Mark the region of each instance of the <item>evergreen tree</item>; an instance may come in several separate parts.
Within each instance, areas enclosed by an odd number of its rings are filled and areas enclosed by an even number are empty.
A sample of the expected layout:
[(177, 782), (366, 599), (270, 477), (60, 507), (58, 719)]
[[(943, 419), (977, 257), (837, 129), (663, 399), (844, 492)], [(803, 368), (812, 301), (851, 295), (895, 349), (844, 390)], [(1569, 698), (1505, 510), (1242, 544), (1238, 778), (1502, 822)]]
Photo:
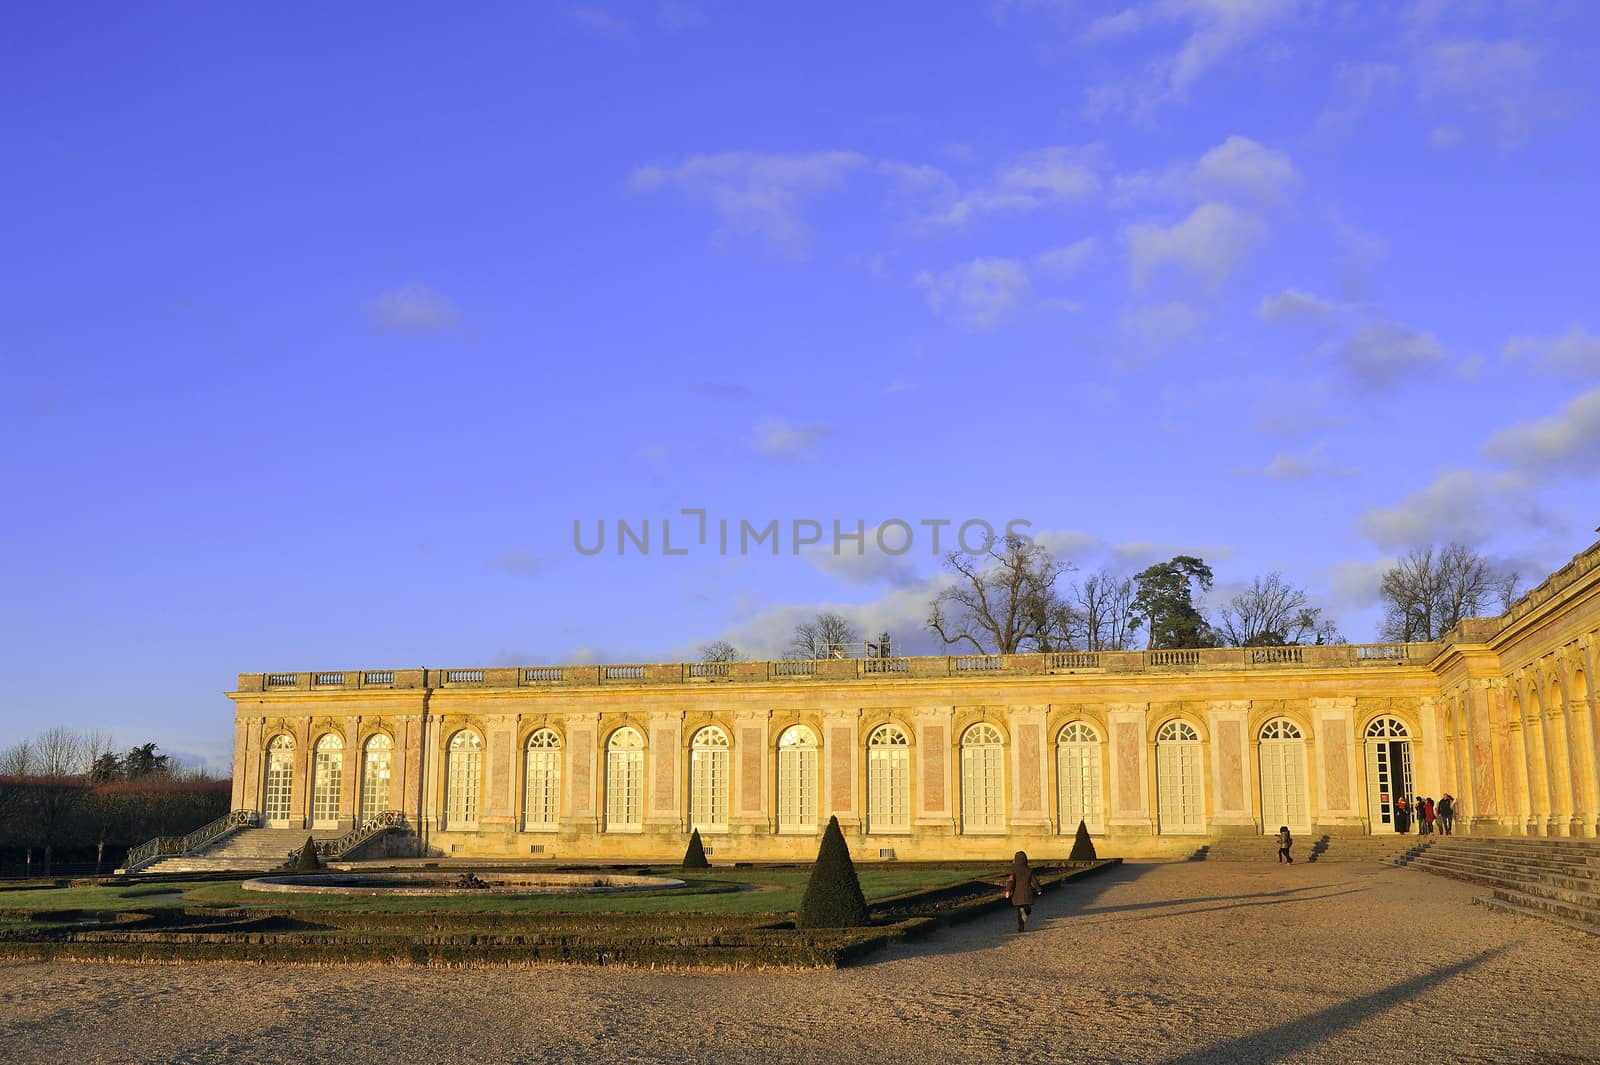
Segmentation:
[(836, 816), (831, 818), (823, 836), (816, 861), (797, 916), (797, 928), (838, 928), (863, 926), (869, 923), (868, 908), (845, 841)]
[(1069, 859), (1073, 861), (1092, 861), (1097, 860), (1097, 854), (1085, 822), (1080, 820)]
[(1210, 626), (1194, 602), (1195, 588), (1202, 592), (1212, 589), (1213, 572), (1200, 558), (1180, 555), (1166, 562), (1153, 565), (1133, 577), (1138, 590), (1133, 605), (1146, 624), (1149, 649), (1195, 648), (1213, 646), (1216, 641)]
[(710, 867), (697, 827), (692, 833), (682, 864), (683, 869), (706, 869)]

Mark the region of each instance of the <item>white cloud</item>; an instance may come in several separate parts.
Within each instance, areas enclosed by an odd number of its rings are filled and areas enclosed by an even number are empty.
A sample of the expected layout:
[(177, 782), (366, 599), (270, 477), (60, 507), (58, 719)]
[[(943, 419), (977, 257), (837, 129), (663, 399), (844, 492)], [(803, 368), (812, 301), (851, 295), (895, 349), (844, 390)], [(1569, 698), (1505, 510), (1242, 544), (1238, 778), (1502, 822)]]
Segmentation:
[(1354, 560), (1335, 563), (1327, 569), (1326, 582), (1330, 590), (1327, 607), (1336, 614), (1362, 611), (1379, 605), (1381, 601), (1381, 587), (1384, 574), (1396, 564), (1397, 560), (1392, 555), (1374, 560)]
[(983, 214), (999, 212), (1027, 212), (1055, 204), (1077, 202), (1090, 198), (1101, 190), (1102, 153), (1098, 146), (1053, 146), (1026, 153), (998, 172), (992, 181), (960, 195), (927, 218), (928, 222), (940, 225), (962, 225)]
[(1029, 291), (1030, 281), (1025, 267), (1019, 261), (1003, 258), (978, 258), (938, 274), (922, 271), (915, 281), (925, 292), (930, 306), (935, 312), (952, 318), (973, 329), (990, 329), (999, 325), (1015, 311)]
[(1580, 325), (1572, 324), (1560, 337), (1548, 338), (1525, 336), (1513, 336), (1506, 344), (1502, 355), (1509, 361), (1526, 365), (1544, 372), (1584, 377), (1600, 376), (1600, 338)]
[(1488, 473), (1467, 469), (1457, 469), (1440, 474), (1434, 481), (1392, 506), (1369, 508), (1358, 517), (1358, 525), (1363, 534), (1384, 550), (1401, 550), (1456, 540), (1474, 546), (1483, 544), (1513, 521), (1532, 526), (1548, 526), (1551, 520), (1537, 504), (1529, 479), (1514, 473)]
[(1419, 331), (1396, 321), (1379, 318), (1366, 321), (1337, 351), (1335, 357), (1341, 367), (1359, 386), (1374, 390), (1390, 387), (1409, 376), (1432, 369), (1445, 359), (1446, 349), (1432, 333)]
[(1142, 76), (1123, 86), (1092, 86), (1086, 95), (1092, 107), (1104, 110), (1115, 108), (1147, 110), (1164, 101), (1185, 99), (1190, 88), (1210, 69), (1260, 36), (1275, 23), (1298, 8), (1297, 0), (1154, 0), (1090, 22), (1083, 39), (1092, 44), (1158, 29), (1167, 24), (1179, 23), (1187, 28), (1179, 50), (1148, 65)]
[(1174, 165), (1160, 171), (1146, 171), (1119, 176), (1114, 183), (1114, 201), (1123, 204), (1153, 198), (1187, 201), (1214, 199), (1229, 200), (1256, 206), (1275, 206), (1286, 202), (1300, 185), (1300, 175), (1287, 155), (1242, 136), (1234, 135), (1207, 151), (1195, 162)]
[(823, 542), (805, 549), (801, 555), (817, 570), (854, 586), (884, 582), (896, 587), (918, 583), (917, 560), (931, 557), (931, 550), (923, 541), (929, 531), (912, 524), (909, 534), (902, 526), (892, 525), (867, 529), (858, 549), (855, 540), (840, 540), (836, 545), (829, 529), (824, 533)]
[(823, 423), (797, 424), (778, 417), (764, 420), (756, 429), (756, 447), (759, 452), (772, 457), (785, 458), (811, 457), (820, 442), (832, 433), (832, 426)]
[(1256, 311), (1261, 320), (1280, 325), (1302, 325), (1317, 328), (1326, 327), (1337, 322), (1341, 313), (1341, 306), (1308, 293), (1290, 287), (1275, 296), (1264, 298)]
[(1487, 455), (1522, 469), (1541, 473), (1566, 472), (1593, 477), (1600, 468), (1600, 386), (1570, 400), (1557, 414), (1509, 427), (1494, 434), (1484, 447)]
[(1087, 237), (1067, 245), (1036, 254), (1033, 261), (1040, 269), (1062, 276), (1070, 276), (1083, 266), (1093, 255), (1097, 247), (1097, 243), (1094, 237)]
[(1261, 471), (1263, 476), (1270, 480), (1281, 481), (1300, 481), (1323, 477), (1345, 478), (1356, 475), (1356, 470), (1339, 464), (1328, 456), (1326, 444), (1320, 442), (1303, 451), (1283, 451), (1276, 454)]
[(1502, 143), (1514, 143), (1523, 139), (1548, 108), (1538, 91), (1538, 71), (1541, 55), (1535, 48), (1516, 40), (1492, 41), (1470, 39), (1456, 39), (1435, 43), (1424, 50), (1420, 59), (1418, 79), (1419, 91), (1424, 100), (1447, 106), (1457, 106), (1489, 124)]
[(458, 315), (456, 308), (440, 294), (420, 283), (412, 282), (380, 295), (368, 304), (368, 313), (375, 323), (386, 328), (401, 331), (428, 332), (446, 329), (457, 321)]
[(1200, 280), (1212, 291), (1219, 289), (1247, 255), (1266, 239), (1266, 225), (1258, 219), (1228, 204), (1209, 202), (1200, 205), (1183, 220), (1169, 227), (1147, 224), (1135, 224), (1125, 227), (1123, 233), (1129, 249), (1131, 280), (1136, 289), (1146, 287), (1154, 275), (1169, 268)]
[(849, 151), (827, 151), (799, 154), (766, 154), (739, 151), (690, 157), (674, 167), (647, 166), (637, 169), (630, 178), (630, 187), (637, 192), (651, 192), (670, 186), (707, 203), (718, 213), (725, 229), (736, 234), (760, 237), (777, 249), (789, 254), (802, 254), (809, 245), (810, 234), (800, 215), (800, 201), (837, 185), (846, 174), (868, 164), (865, 156)]

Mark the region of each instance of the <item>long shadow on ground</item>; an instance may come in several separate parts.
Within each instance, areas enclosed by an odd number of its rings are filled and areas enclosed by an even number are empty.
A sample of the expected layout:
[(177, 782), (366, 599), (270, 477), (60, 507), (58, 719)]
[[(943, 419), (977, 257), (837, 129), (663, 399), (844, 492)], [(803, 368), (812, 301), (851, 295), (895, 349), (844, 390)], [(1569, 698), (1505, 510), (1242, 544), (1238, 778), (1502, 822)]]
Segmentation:
[(1403, 1004), (1424, 1000), (1424, 993), (1451, 977), (1470, 971), (1499, 954), (1503, 948), (1494, 948), (1456, 963), (1388, 986), (1380, 990), (1245, 1036), (1209, 1045), (1169, 1059), (1163, 1065), (1197, 1065), (1220, 1062), (1238, 1063), (1275, 1062), (1290, 1053), (1307, 1049), (1323, 1041), (1336, 1032), (1356, 1026), (1369, 1017)]

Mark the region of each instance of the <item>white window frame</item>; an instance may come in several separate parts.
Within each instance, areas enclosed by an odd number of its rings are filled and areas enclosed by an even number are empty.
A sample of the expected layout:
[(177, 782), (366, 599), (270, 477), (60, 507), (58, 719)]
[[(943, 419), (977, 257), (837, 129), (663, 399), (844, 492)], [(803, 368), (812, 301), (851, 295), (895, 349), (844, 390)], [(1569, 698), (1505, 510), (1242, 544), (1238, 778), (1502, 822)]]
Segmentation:
[(1157, 816), (1159, 833), (1165, 835), (1192, 835), (1205, 833), (1204, 774), (1202, 762), (1202, 749), (1198, 731), (1188, 722), (1176, 719), (1164, 723), (1157, 733)]
[(905, 731), (895, 725), (885, 724), (874, 730), (868, 741), (868, 833), (873, 834), (906, 834), (910, 832), (910, 772), (909, 739)]
[(777, 757), (778, 805), (778, 833), (814, 834), (818, 824), (818, 746), (816, 734), (806, 725), (794, 725), (785, 730), (779, 737)]
[(971, 726), (962, 734), (960, 755), (962, 795), (961, 799), (962, 819), (961, 830), (963, 834), (1004, 834), (1006, 823), (1004, 804), (1004, 744), (999, 730), (989, 723), (981, 722)]
[(730, 746), (727, 733), (719, 726), (706, 726), (696, 731), (691, 739), (690, 750), (690, 828), (706, 832), (726, 832), (729, 826)]
[(1102, 834), (1104, 830), (1104, 797), (1102, 783), (1102, 742), (1098, 731), (1086, 721), (1075, 721), (1067, 724), (1058, 735), (1057, 754), (1058, 815), (1060, 834), (1075, 834), (1081, 820), (1091, 834)]
[(263, 784), (263, 819), (270, 826), (284, 827), (289, 825), (293, 814), (293, 787), (295, 744), (293, 737), (287, 734), (279, 734), (268, 743)]
[(377, 733), (367, 739), (363, 753), (360, 821), (365, 821), (387, 812), (390, 808), (392, 788), (393, 741), (386, 733)]
[(344, 743), (343, 738), (336, 733), (330, 732), (320, 736), (314, 745), (312, 823), (313, 828), (337, 828), (340, 820), (340, 805), (342, 796)]
[(481, 738), (471, 729), (462, 729), (453, 734), (447, 747), (445, 814), (443, 828), (449, 831), (474, 831), (478, 825), (482, 778), (483, 743)]
[(637, 833), (643, 831), (644, 763), (644, 740), (639, 730), (625, 726), (612, 733), (607, 742), (606, 777), (606, 832), (623, 833)]
[(559, 831), (561, 791), (561, 766), (562, 748), (559, 736), (550, 728), (540, 728), (530, 735), (525, 746), (523, 831)]

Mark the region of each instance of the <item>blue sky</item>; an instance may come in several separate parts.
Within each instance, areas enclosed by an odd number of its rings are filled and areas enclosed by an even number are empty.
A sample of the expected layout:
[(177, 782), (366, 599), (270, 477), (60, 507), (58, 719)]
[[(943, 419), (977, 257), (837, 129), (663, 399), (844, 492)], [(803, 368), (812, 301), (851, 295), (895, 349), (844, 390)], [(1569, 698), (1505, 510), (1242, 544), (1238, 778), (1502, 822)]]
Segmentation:
[[(1150, 4), (793, 5), (674, 2), (600, 5), (349, 5), (327, 10), (181, 5), (14, 8), (1, 17), (0, 480), (9, 518), (0, 529), (0, 746), (58, 722), (227, 764), (236, 671), (679, 659), (722, 637), (755, 656), (779, 653), (794, 622), (825, 605), (931, 652), (921, 621), (940, 577), (928, 522), (1019, 521), (1081, 569), (1134, 569), (1181, 550), (1209, 559), (1223, 594), (1272, 569), (1307, 587), (1354, 641), (1375, 638), (1377, 576), (1408, 547), (1459, 538), (1537, 579), (1593, 540), (1600, 514), (1600, 218), (1595, 205), (1598, 16), (1588, 4), (1372, 4), (1159, 0)], [(897, 519), (914, 533), (905, 555), (828, 549), (833, 521), (848, 532)], [(717, 521), (780, 522), (780, 554), (716, 550)], [(683, 509), (704, 508), (714, 533), (681, 556), (662, 553), (662, 519), (679, 547), (696, 520)], [(652, 524), (651, 552), (615, 553), (616, 520)], [(590, 558), (574, 549), (574, 526), (609, 529), (608, 550)], [(825, 546), (792, 551), (794, 521), (822, 525)]]

